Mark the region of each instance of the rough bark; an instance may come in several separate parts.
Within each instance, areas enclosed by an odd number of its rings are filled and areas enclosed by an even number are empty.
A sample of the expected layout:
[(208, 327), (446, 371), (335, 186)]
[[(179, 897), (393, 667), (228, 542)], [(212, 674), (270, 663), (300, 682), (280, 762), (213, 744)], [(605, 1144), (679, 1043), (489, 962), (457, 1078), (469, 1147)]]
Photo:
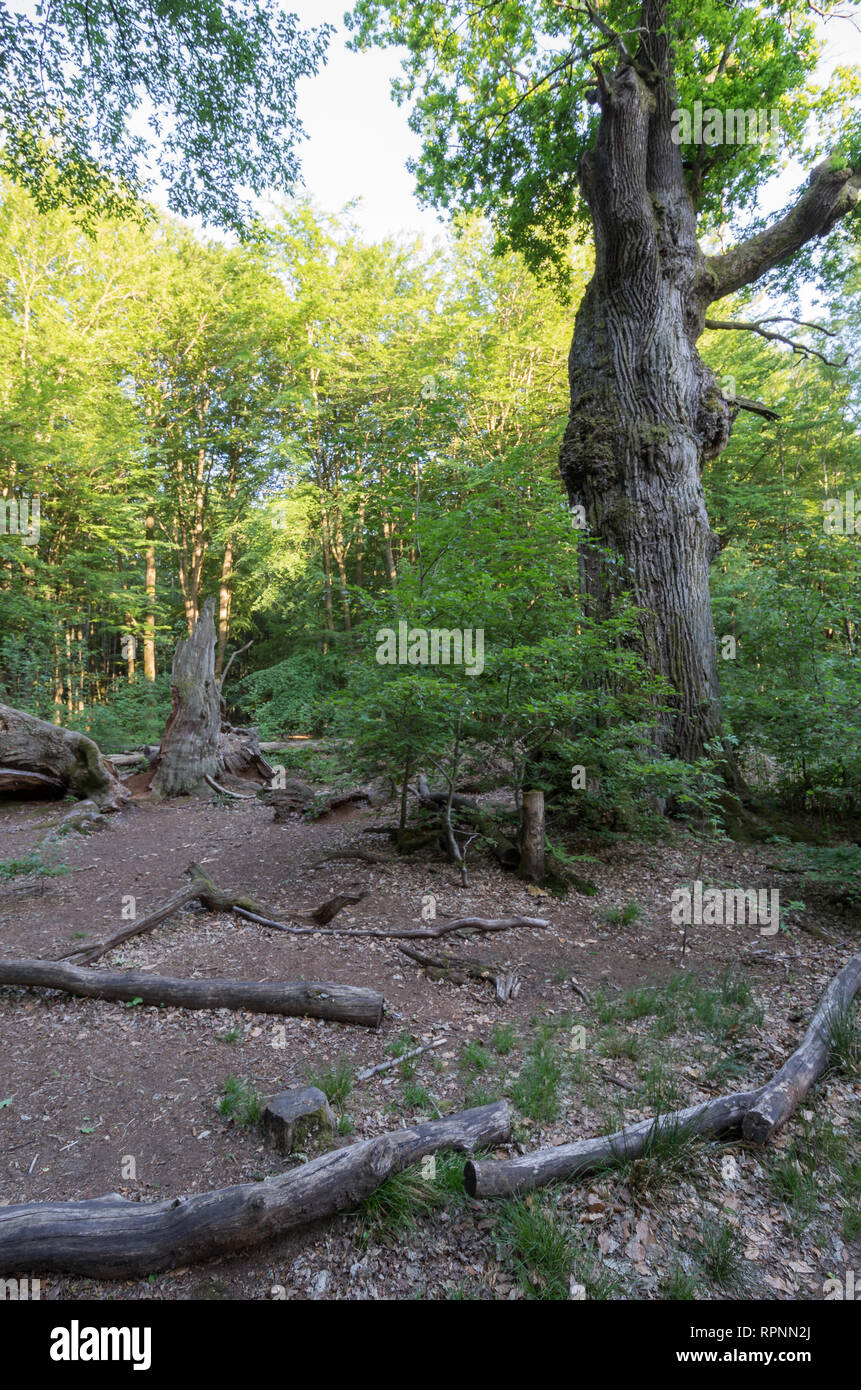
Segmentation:
[(253, 1012), (317, 1018), (376, 1028), (381, 1023), (384, 1000), (379, 992), (356, 987), (325, 982), (263, 982), (210, 979), (185, 979), (155, 976), (148, 972), (118, 971), (91, 971), (62, 961), (25, 960), (0, 960), (0, 986), (7, 985), (56, 989), (77, 996), (125, 1002), (137, 1000), (146, 1005), (162, 1005), (193, 1010), (225, 1008)]
[(523, 792), (521, 831), (521, 852), (518, 872), (521, 877), (538, 884), (543, 883), (545, 876), (545, 826), (544, 793), (539, 789), (530, 789)]
[(18, 1274), (30, 1270), (60, 1270), (104, 1278), (132, 1278), (221, 1255), (234, 1254), (310, 1222), (355, 1206), (395, 1173), (442, 1149), (470, 1152), (506, 1141), (511, 1130), (507, 1103), (498, 1102), (343, 1147), (266, 1181), (242, 1184), (153, 1203), (131, 1202), (116, 1193), (85, 1201), (22, 1204), (0, 1207), (0, 1272)]
[(80, 733), (60, 727), (0, 703), (0, 762), (10, 790), (19, 790), (11, 785), (13, 774), (36, 775), (36, 786), (92, 800), (103, 811), (118, 810), (128, 801), (129, 796), (92, 740)]
[(692, 1137), (734, 1136), (762, 1146), (792, 1113), (825, 1069), (830, 1049), (831, 1028), (835, 1018), (845, 1016), (861, 986), (861, 953), (853, 957), (827, 988), (804, 1040), (777, 1074), (763, 1086), (751, 1091), (734, 1093), (669, 1114), (650, 1117), (613, 1134), (556, 1146), (515, 1158), (467, 1164), (464, 1179), (468, 1193), (477, 1198), (514, 1194), (639, 1157), (659, 1132), (684, 1131)]
[[(693, 760), (721, 733), (717, 656), (709, 594), (709, 567), (720, 545), (708, 522), (701, 478), (702, 465), (725, 448), (739, 404), (725, 400), (696, 347), (709, 303), (757, 279), (813, 238), (822, 235), (857, 202), (861, 177), (837, 158), (819, 165), (799, 203), (770, 228), (718, 257), (706, 257), (697, 245), (695, 196), (684, 175), (681, 146), (672, 140), (672, 112), (677, 104), (667, 0), (642, 0), (640, 48), (634, 60), (617, 40), (622, 57), (614, 74), (599, 72), (594, 97), (601, 107), (596, 146), (582, 161), (579, 182), (593, 222), (596, 252), (595, 272), (578, 311), (569, 361), (570, 417), (560, 455), (560, 467), (571, 505), (584, 508), (586, 528), (581, 553), (583, 585), (592, 613), (604, 615), (619, 592), (628, 588), (640, 610), (638, 647), (650, 668), (665, 679), (670, 690), (669, 713), (656, 713), (656, 744), (675, 756)], [(608, 547), (622, 563), (607, 563), (599, 547)]]
[(221, 722), (220, 692), (214, 673), (215, 628), (213, 619), (214, 599), (206, 600), (190, 638), (178, 641), (173, 661), (171, 680), (172, 707), (161, 742), (158, 763), (151, 786), (156, 794), (164, 797), (190, 794), (199, 789), (207, 775), (214, 776), (218, 770), (218, 745)]

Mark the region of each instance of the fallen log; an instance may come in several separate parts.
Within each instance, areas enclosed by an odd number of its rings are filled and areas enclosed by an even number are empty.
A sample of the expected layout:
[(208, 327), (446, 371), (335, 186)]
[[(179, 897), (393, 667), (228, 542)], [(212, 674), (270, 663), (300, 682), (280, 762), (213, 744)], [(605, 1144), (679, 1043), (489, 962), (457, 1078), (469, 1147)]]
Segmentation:
[(0, 794), (5, 795), (21, 791), (38, 793), (43, 795), (62, 796), (66, 790), (64, 783), (55, 777), (30, 770), (0, 767)]
[(102, 812), (118, 810), (129, 801), (129, 793), (118, 779), (94, 742), (84, 734), (52, 724), (0, 703), (0, 762), (7, 777), (7, 789), (13, 792), (20, 789), (11, 785), (11, 775), (31, 775), (31, 788), (60, 795), (68, 791), (79, 798), (93, 800)]
[(225, 979), (186, 979), (156, 976), (148, 972), (130, 971), (92, 971), (60, 961), (22, 960), (0, 960), (0, 985), (55, 989), (77, 996), (124, 1002), (137, 1001), (146, 1005), (162, 1005), (195, 1010), (224, 1008), (251, 1012), (317, 1018), (375, 1028), (380, 1025), (384, 1004), (383, 995), (373, 990), (325, 982), (242, 981)]
[(151, 1203), (130, 1201), (116, 1193), (82, 1201), (31, 1203), (0, 1207), (0, 1274), (27, 1271), (63, 1271), (103, 1278), (133, 1278), (222, 1255), (231, 1255), (308, 1223), (351, 1208), (375, 1191), (388, 1177), (442, 1149), (470, 1152), (506, 1141), (510, 1132), (510, 1114), (504, 1101), (405, 1128), (338, 1149), (263, 1182), (246, 1183)]
[(670, 1114), (646, 1119), (615, 1133), (552, 1147), (514, 1158), (466, 1163), (464, 1177), (467, 1194), (480, 1198), (514, 1194), (601, 1169), (641, 1156), (658, 1132), (682, 1130), (692, 1136), (711, 1137), (739, 1132), (743, 1116), (755, 1092), (739, 1092), (702, 1105), (695, 1105)]
[(826, 1067), (830, 1048), (831, 1028), (835, 1018), (845, 1016), (861, 986), (861, 952), (850, 961), (829, 984), (802, 1043), (775, 1076), (756, 1090), (731, 1094), (668, 1114), (648, 1118), (613, 1134), (552, 1147), (515, 1158), (466, 1164), (465, 1183), (468, 1194), (479, 1198), (506, 1195), (536, 1188), (640, 1156), (659, 1132), (675, 1128), (699, 1137), (738, 1136), (761, 1147), (793, 1112)]
[(761, 1090), (745, 1116), (742, 1131), (745, 1140), (756, 1145), (763, 1145), (792, 1113), (825, 1068), (829, 1055), (832, 1026), (835, 1019), (846, 1016), (861, 985), (861, 952), (837, 974), (828, 986), (801, 1044), (777, 1073)]

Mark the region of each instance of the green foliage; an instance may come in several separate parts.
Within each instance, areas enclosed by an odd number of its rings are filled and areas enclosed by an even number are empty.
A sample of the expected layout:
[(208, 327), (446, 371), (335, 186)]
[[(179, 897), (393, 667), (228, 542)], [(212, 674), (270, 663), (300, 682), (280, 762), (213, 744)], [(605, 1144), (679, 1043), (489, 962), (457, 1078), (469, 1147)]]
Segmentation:
[(28, 15), (4, 8), (2, 16), (3, 54), (0, 66), (0, 121), (3, 169), (32, 192), (42, 210), (69, 205), (90, 225), (97, 214), (138, 212), (136, 198), (152, 184), (154, 172), (167, 187), (170, 208), (240, 228), (248, 211), (247, 192), (291, 188), (299, 171), (293, 147), (303, 132), (296, 115), (296, 82), (316, 71), (324, 56), (329, 27), (306, 33), (271, 0), (167, 0), (147, 9), (116, 0), (94, 15), (84, 0), (59, 0)]
[(223, 1083), (221, 1097), (218, 1104), (218, 1110), (226, 1118), (243, 1127), (248, 1127), (257, 1123), (264, 1107), (264, 1099), (257, 1090), (252, 1081), (228, 1074)]
[(40, 848), (29, 852), (19, 859), (0, 860), (0, 881), (7, 881), (17, 877), (24, 877), (32, 874), (42, 877), (53, 877), (63, 875), (68, 871), (66, 866), (55, 862), (47, 858), (44, 850)]
[(333, 697), (339, 683), (339, 664), (335, 656), (325, 656), (314, 649), (297, 652), (275, 665), (248, 675), (231, 691), (231, 698), (260, 730), (262, 738), (272, 740), (296, 733), (318, 733), (329, 724), (333, 711)]
[(329, 1101), (340, 1109), (353, 1088), (355, 1080), (355, 1070), (353, 1064), (346, 1057), (339, 1057), (324, 1066), (308, 1069), (308, 1081), (322, 1091)]
[[(550, 0), (476, 6), (469, 0), (431, 0), (417, 7), (408, 0), (356, 0), (349, 18), (354, 47), (389, 46), (402, 50), (403, 74), (392, 82), (394, 100), (411, 107), (410, 124), (423, 143), (413, 167), (420, 196), (436, 207), (484, 212), (496, 226), (499, 247), (519, 249), (533, 268), (549, 270), (561, 285), (569, 285), (571, 233), (583, 236), (585, 219), (578, 178), (582, 156), (595, 144), (599, 105), (583, 99), (594, 83), (595, 48), (613, 50), (597, 20), (619, 33), (634, 55), (640, 48), (641, 7), (626, 0), (611, 0), (599, 10), (575, 12)], [(681, 144), (689, 190), (699, 208), (703, 232), (748, 210), (760, 185), (778, 169), (782, 146), (797, 147), (812, 110), (820, 123), (815, 136), (808, 133), (810, 163), (842, 142), (851, 145), (855, 130), (852, 75), (845, 71), (831, 87), (816, 88), (812, 81), (819, 49), (812, 15), (800, 15), (790, 1), (728, 7), (701, 0), (695, 6), (669, 10), (678, 106), (690, 111), (698, 98), (721, 109), (779, 106), (779, 136), (774, 143)], [(650, 60), (640, 51), (644, 69)]]

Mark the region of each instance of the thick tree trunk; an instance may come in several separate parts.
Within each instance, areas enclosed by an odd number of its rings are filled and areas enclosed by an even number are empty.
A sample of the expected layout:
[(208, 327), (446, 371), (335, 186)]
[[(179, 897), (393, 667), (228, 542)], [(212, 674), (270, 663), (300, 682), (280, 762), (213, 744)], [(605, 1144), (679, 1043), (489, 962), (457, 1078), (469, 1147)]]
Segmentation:
[[(578, 313), (569, 361), (570, 417), (559, 462), (571, 505), (584, 508), (587, 532), (582, 551), (585, 587), (595, 612), (606, 612), (613, 595), (629, 588), (642, 612), (639, 644), (649, 666), (670, 684), (672, 713), (660, 719), (655, 741), (673, 755), (694, 759), (721, 728), (717, 660), (709, 592), (709, 567), (720, 546), (707, 518), (701, 475), (702, 462), (720, 452), (729, 438), (732, 411), (694, 346), (703, 326), (700, 281), (704, 259), (696, 242), (695, 211), (685, 183), (680, 148), (671, 139), (674, 92), (665, 41), (658, 31), (665, 18), (661, 0), (647, 0), (643, 13), (651, 31), (644, 38), (640, 56), (666, 77), (651, 90), (633, 68), (621, 64), (614, 75), (599, 75), (600, 124), (596, 147), (583, 162), (580, 181), (592, 214), (596, 243), (596, 271)], [(606, 564), (594, 541), (621, 556), (621, 565)]]
[(198, 789), (207, 775), (214, 776), (218, 770), (218, 744), (221, 725), (221, 704), (219, 688), (214, 675), (215, 628), (213, 619), (214, 599), (206, 600), (191, 637), (178, 642), (174, 656), (171, 680), (172, 709), (162, 738), (158, 765), (152, 783), (153, 790), (160, 796), (186, 795)]
[(57, 726), (0, 703), (0, 774), (0, 790), (16, 791), (24, 788), (23, 776), (31, 789), (39, 788), (57, 793), (69, 792), (81, 798), (91, 799), (103, 811), (117, 810), (128, 801), (129, 795), (102, 756), (96, 744), (83, 734)]

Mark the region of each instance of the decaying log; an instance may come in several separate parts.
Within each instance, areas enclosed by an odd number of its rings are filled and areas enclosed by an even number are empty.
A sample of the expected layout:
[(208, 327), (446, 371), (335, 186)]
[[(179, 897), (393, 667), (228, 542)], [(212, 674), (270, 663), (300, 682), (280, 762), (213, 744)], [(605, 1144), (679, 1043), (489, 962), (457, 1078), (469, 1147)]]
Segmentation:
[(21, 791), (56, 797), (66, 793), (66, 786), (57, 778), (32, 771), (4, 767), (0, 767), (0, 796)]
[(499, 1102), (355, 1143), (324, 1155), (263, 1182), (246, 1183), (152, 1203), (130, 1201), (117, 1194), (81, 1201), (20, 1204), (0, 1207), (0, 1272), (20, 1275), (27, 1271), (64, 1271), (103, 1278), (132, 1278), (221, 1255), (232, 1255), (305, 1224), (351, 1208), (375, 1191), (387, 1178), (441, 1149), (470, 1152), (506, 1141), (510, 1132), (510, 1116), (506, 1102)]
[(604, 1168), (642, 1155), (656, 1131), (683, 1131), (688, 1134), (712, 1137), (740, 1132), (742, 1119), (756, 1092), (740, 1092), (700, 1105), (695, 1105), (671, 1114), (648, 1118), (615, 1133), (541, 1150), (515, 1158), (466, 1163), (465, 1184), (469, 1195), (480, 1198), (514, 1194)]
[(480, 1198), (510, 1194), (536, 1188), (640, 1156), (658, 1131), (681, 1130), (698, 1137), (739, 1136), (753, 1144), (763, 1145), (792, 1113), (827, 1066), (833, 1020), (846, 1015), (861, 986), (861, 952), (850, 961), (829, 984), (802, 1043), (774, 1077), (756, 1090), (730, 1094), (668, 1114), (648, 1118), (613, 1134), (544, 1149), (515, 1158), (466, 1164), (465, 1181), (468, 1194)]
[[(197, 901), (209, 911), (235, 913), (249, 920), (282, 930), (290, 930), (285, 922), (265, 916), (268, 909), (250, 897), (220, 890), (200, 864), (191, 863), (185, 871), (192, 880), (190, 887), (179, 890), (159, 908), (146, 916), (131, 923), (101, 942), (85, 944), (57, 955), (55, 959), (78, 958), (80, 964), (89, 964), (100, 958), (109, 951), (129, 940), (149, 933), (188, 903)], [(339, 894), (309, 912), (299, 912), (294, 915), (324, 926), (345, 906), (357, 903), (367, 895), (363, 892), (356, 895)], [(316, 930), (315, 926), (307, 928), (309, 932)]]
[(207, 774), (204, 780), (211, 788), (221, 795), (236, 799), (243, 799), (256, 801), (258, 799), (256, 793), (240, 793), (224, 787), (218, 784), (213, 777)]
[[(6, 790), (24, 790), (23, 786), (11, 786), (9, 776), (30, 778), (32, 789), (59, 794), (71, 793), (80, 798), (93, 800), (101, 811), (116, 811), (128, 802), (129, 795), (94, 742), (83, 734), (57, 726), (0, 703), (0, 763), (7, 778)], [(0, 793), (4, 790), (0, 776)]]
[(0, 960), (0, 986), (7, 985), (55, 989), (77, 996), (124, 1002), (137, 1000), (146, 1005), (162, 1005), (193, 1010), (225, 1008), (260, 1013), (310, 1017), (376, 1028), (380, 1024), (384, 1003), (383, 995), (372, 990), (326, 982), (269, 982), (161, 977), (138, 971), (90, 971), (64, 961), (24, 960)]
[(308, 811), (314, 803), (315, 797), (313, 789), (306, 783), (298, 779), (285, 779), (283, 786), (271, 787), (259, 793), (259, 799), (265, 804), (274, 808), (274, 823), (283, 823), (293, 814)]
[(276, 773), (264, 756), (259, 741), (259, 730), (255, 727), (234, 727), (222, 719), (221, 725), (216, 744), (217, 770), (219, 775), (228, 775), (247, 780), (254, 779), (268, 785)]
[(829, 1054), (832, 1026), (835, 1019), (847, 1015), (861, 986), (861, 953), (858, 953), (834, 978), (828, 986), (801, 1044), (784, 1065), (759, 1093), (744, 1118), (743, 1136), (746, 1141), (759, 1145), (764, 1144), (793, 1112), (825, 1068)]
[(494, 985), (496, 1000), (501, 1003), (518, 995), (521, 983), (515, 971), (500, 967), (493, 966), (440, 949), (432, 952), (405, 945), (399, 945), (398, 949), (426, 969), (430, 978), (461, 984), (471, 978)]

